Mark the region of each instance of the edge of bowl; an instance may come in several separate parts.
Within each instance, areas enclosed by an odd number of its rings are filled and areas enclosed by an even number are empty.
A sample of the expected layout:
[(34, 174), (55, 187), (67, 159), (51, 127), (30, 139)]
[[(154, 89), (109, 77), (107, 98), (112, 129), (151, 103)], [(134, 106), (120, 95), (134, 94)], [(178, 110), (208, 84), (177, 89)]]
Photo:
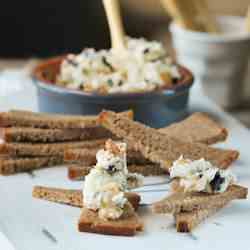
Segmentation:
[(31, 73), (31, 76), (35, 85), (40, 88), (42, 88), (48, 91), (63, 95), (73, 95), (83, 97), (94, 98), (92, 99), (101, 98), (105, 99), (122, 98), (126, 99), (131, 98), (146, 98), (155, 95), (159, 95), (172, 96), (178, 93), (188, 90), (193, 85), (194, 81), (194, 77), (190, 70), (185, 67), (178, 65), (182, 72), (183, 77), (180, 83), (170, 88), (163, 88), (159, 90), (147, 92), (122, 93), (101, 94), (90, 92), (84, 92), (79, 90), (75, 90), (60, 86), (56, 85), (55, 82), (49, 80), (44, 77), (43, 73), (45, 69), (51, 66), (57, 67), (59, 68), (61, 61), (65, 58), (65, 54), (64, 56), (59, 56), (50, 58), (42, 62), (35, 66)]

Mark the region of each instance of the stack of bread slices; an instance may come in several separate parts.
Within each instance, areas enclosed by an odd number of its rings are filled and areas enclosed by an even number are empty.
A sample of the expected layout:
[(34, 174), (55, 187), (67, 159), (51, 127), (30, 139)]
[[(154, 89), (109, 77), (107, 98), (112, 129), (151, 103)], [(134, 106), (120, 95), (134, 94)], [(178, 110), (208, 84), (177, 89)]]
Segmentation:
[[(106, 129), (100, 126), (97, 116), (81, 116), (59, 115), (29, 112), (31, 111), (12, 110), (12, 111), (0, 113), (0, 175), (10, 175), (22, 172), (30, 172), (38, 169), (51, 167), (64, 164), (68, 165), (68, 175), (70, 179), (75, 180), (83, 179), (89, 172), (91, 168), (97, 162), (95, 157), (97, 150), (101, 149), (108, 138), (116, 138), (113, 134)], [(195, 113), (185, 120), (165, 128), (159, 129), (160, 132), (182, 140), (186, 142), (197, 142), (209, 145), (226, 139), (227, 135), (227, 131), (217, 123), (210, 119), (207, 115), (200, 113)], [(153, 163), (145, 158), (131, 146), (128, 147), (128, 168), (130, 172), (136, 172), (145, 176), (154, 175), (161, 175), (167, 172), (157, 164)], [(130, 111), (118, 114), (123, 117), (133, 119), (133, 112)]]
[[(78, 148), (96, 148), (99, 146), (104, 144), (105, 138), (109, 138), (111, 136), (109, 132), (98, 125), (97, 118), (96, 116), (78, 116), (58, 115), (35, 113), (27, 111), (14, 110), (8, 112), (0, 113), (0, 136), (1, 140), (0, 147), (0, 173), (3, 175), (10, 175), (22, 172), (29, 172), (38, 169), (60, 165), (64, 164), (64, 150)], [(123, 114), (131, 117), (131, 112), (125, 113)]]

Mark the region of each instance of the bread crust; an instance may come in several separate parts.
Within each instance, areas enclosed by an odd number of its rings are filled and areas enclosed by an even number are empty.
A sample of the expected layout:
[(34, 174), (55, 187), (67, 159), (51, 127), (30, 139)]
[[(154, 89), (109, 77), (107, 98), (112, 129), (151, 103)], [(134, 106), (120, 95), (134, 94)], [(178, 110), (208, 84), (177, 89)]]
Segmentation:
[(31, 158), (31, 157), (16, 158), (4, 157), (0, 158), (0, 175), (8, 176), (11, 175), (24, 172), (27, 172), (39, 169), (52, 167), (60, 165), (64, 164), (63, 163), (63, 157), (57, 156), (53, 156), (51, 157), (35, 157)]
[(135, 235), (137, 231), (142, 231), (143, 227), (143, 226), (138, 217), (135, 213), (131, 216), (127, 218), (123, 218), (116, 220), (108, 220), (106, 221), (99, 218), (97, 213), (88, 209), (84, 208), (82, 208), (81, 214), (78, 223), (78, 230), (81, 232), (85, 232), (101, 234), (107, 235), (126, 236), (133, 236)]
[[(99, 126), (98, 117), (96, 116), (90, 116), (68, 115), (51, 114), (45, 113), (37, 113), (29, 111), (17, 110), (12, 110), (8, 112), (4, 112), (0, 113), (0, 127), (28, 127), (48, 129), (61, 129), (90, 128)], [(133, 111), (127, 111), (119, 114), (123, 115), (131, 119), (133, 118)]]
[(217, 122), (210, 118), (207, 114), (198, 112), (193, 114), (181, 122), (175, 123), (165, 128), (159, 129), (158, 131), (170, 136), (178, 139), (184, 142), (188, 142), (192, 143), (194, 142), (201, 143), (209, 145), (220, 142), (224, 141), (228, 138), (228, 133), (227, 129), (222, 126)]
[[(132, 165), (128, 165), (128, 171), (131, 173), (136, 173), (140, 174), (144, 176), (155, 176), (166, 175), (167, 173), (166, 171), (161, 168), (157, 165), (151, 164), (153, 165), (140, 165), (130, 164)], [(90, 170), (94, 167), (89, 166), (77, 165), (72, 165), (68, 167), (68, 178), (75, 181), (78, 180), (84, 180), (85, 176), (89, 174)]]
[(221, 203), (219, 204), (209, 208), (203, 209), (197, 209), (192, 211), (186, 212), (181, 212), (174, 215), (175, 219), (176, 228), (177, 232), (184, 233), (188, 233), (190, 232), (207, 218), (213, 215), (228, 204), (229, 203)]
[(113, 138), (114, 136), (107, 130), (101, 127), (97, 127), (81, 129), (42, 129), (38, 128), (20, 127), (11, 127), (9, 128), (0, 128), (0, 137), (3, 141), (8, 142), (21, 142), (42, 143), (63, 142), (72, 141), (76, 141), (93, 140), (105, 138)]
[[(32, 197), (35, 198), (44, 200), (56, 203), (58, 203), (81, 208), (83, 207), (83, 199), (82, 190), (63, 189), (39, 186), (34, 186), (33, 189), (32, 193)], [(136, 211), (138, 209), (140, 201), (140, 197), (138, 194), (129, 192), (124, 194), (133, 207)]]
[[(97, 152), (105, 145), (98, 145), (98, 147), (94, 148), (85, 147), (73, 149), (66, 149), (64, 152), (64, 162), (84, 164), (86, 166), (96, 165), (96, 156)], [(128, 147), (127, 154), (127, 163), (131, 165), (133, 164), (138, 165), (155, 165), (150, 162), (150, 161), (145, 159), (141, 154), (130, 147)]]
[(154, 213), (170, 213), (174, 214), (182, 212), (191, 211), (196, 210), (209, 209), (215, 206), (220, 206), (220, 204), (225, 204), (235, 199), (246, 199), (248, 192), (247, 188), (236, 185), (231, 185), (226, 191), (222, 193), (210, 194), (198, 192), (196, 193), (191, 193), (177, 192), (170, 195), (166, 198), (160, 201), (153, 204), (151, 208)]
[(47, 156), (45, 157), (52, 156), (63, 156), (64, 152), (64, 150), (74, 148), (80, 148), (84, 147), (93, 148), (99, 147), (100, 145), (104, 145), (106, 139), (98, 139), (100, 140), (80, 141), (73, 142), (51, 143), (1, 143), (0, 146), (0, 154), (6, 154), (12, 156)]

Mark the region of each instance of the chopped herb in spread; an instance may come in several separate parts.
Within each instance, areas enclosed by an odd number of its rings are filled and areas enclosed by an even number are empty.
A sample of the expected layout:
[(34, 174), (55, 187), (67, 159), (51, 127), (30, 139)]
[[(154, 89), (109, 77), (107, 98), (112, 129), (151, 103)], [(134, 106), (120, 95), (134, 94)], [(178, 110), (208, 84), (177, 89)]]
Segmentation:
[(84, 83), (82, 83), (79, 85), (79, 89), (82, 90), (84, 89)]
[(66, 60), (68, 64), (73, 65), (71, 66), (77, 67), (78, 65), (73, 59), (67, 58)]
[(102, 59), (104, 64), (105, 65), (111, 70), (109, 71), (114, 71), (114, 69), (112, 65), (108, 62), (105, 56), (104, 55)]
[(108, 81), (107, 82), (110, 87), (114, 86), (113, 85), (113, 83), (112, 79), (108, 79)]

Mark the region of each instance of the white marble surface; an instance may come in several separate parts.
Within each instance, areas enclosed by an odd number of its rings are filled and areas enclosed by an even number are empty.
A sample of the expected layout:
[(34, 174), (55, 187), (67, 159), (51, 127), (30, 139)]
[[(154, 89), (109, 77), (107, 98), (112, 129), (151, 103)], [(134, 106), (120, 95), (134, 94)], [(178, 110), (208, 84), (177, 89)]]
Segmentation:
[[(18, 250), (60, 250), (95, 250), (103, 248), (125, 250), (131, 249), (144, 250), (164, 250), (168, 249), (175, 250), (183, 249), (222, 250), (248, 249), (250, 241), (249, 233), (250, 211), (250, 200), (234, 202), (193, 231), (193, 235), (175, 233), (172, 216), (158, 216), (146, 213), (145, 209), (140, 210), (140, 214), (145, 224), (145, 231), (137, 236), (132, 238), (104, 236), (77, 232), (76, 225), (79, 214), (79, 209), (32, 199), (31, 192), (33, 185), (45, 185), (54, 187), (73, 188), (80, 188), (83, 184), (68, 181), (66, 177), (66, 170), (62, 168), (54, 168), (35, 172), (35, 179), (26, 173), (9, 177), (0, 177), (0, 232), (0, 250), (13, 250), (13, 246)], [(248, 130), (229, 115), (223, 112), (197, 89), (192, 89), (190, 111), (204, 111), (209, 113), (221, 122), (229, 129), (230, 135), (227, 142), (217, 146), (238, 149), (241, 154), (240, 158), (233, 166), (233, 170), (241, 184), (250, 188), (250, 156), (249, 152), (250, 134)], [(15, 78), (21, 79), (25, 87), (18, 90), (9, 86), (8, 94), (2, 95), (0, 87), (0, 110), (7, 110), (13, 108), (19, 108), (37, 110), (37, 105), (34, 88), (30, 84), (24, 73), (17, 73), (13, 79), (13, 74), (7, 76), (10, 80), (8, 84), (15, 84)], [(154, 192), (142, 193), (143, 202), (150, 202), (166, 195), (165, 192)], [(43, 228), (47, 230), (57, 239), (56, 243), (42, 233)], [(168, 187), (162, 186), (147, 187), (147, 189), (164, 189)], [(147, 178), (147, 182), (155, 181), (155, 178)], [(163, 180), (159, 176), (158, 181)], [(2, 83), (0, 74), (0, 84)], [(7, 78), (5, 74), (5, 84)]]

